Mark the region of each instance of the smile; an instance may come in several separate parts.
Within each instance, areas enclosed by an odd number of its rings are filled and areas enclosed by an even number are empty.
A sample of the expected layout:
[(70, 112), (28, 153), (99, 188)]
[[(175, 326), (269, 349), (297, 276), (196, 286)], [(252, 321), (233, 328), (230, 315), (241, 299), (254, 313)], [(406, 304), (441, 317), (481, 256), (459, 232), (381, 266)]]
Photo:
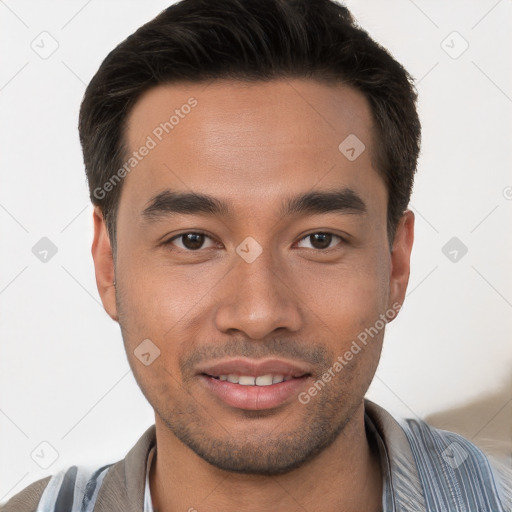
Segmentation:
[(239, 375), (233, 374), (228, 375), (210, 376), (221, 381), (226, 381), (231, 383), (238, 384), (244, 386), (269, 386), (273, 384), (277, 384), (286, 381), (290, 380), (294, 377), (275, 374), (270, 374), (258, 376)]

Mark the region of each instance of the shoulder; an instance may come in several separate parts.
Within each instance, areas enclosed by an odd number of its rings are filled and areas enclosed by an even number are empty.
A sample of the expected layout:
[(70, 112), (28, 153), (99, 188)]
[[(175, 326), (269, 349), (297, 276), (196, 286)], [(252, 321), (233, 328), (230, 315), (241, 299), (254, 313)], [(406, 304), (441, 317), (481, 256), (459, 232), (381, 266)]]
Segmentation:
[(512, 512), (512, 467), (507, 466), (501, 461), (489, 456), (489, 460), (492, 471), (494, 475), (497, 486), (500, 493), (505, 510)]
[(146, 465), (149, 452), (156, 443), (155, 425), (151, 425), (124, 458), (114, 463), (101, 466), (70, 466), (52, 476), (47, 477), (31, 484), (0, 507), (0, 512), (46, 512), (61, 511), (72, 512), (76, 510), (102, 510), (110, 512), (112, 510), (129, 510), (131, 502), (143, 504), (145, 485)]
[(418, 510), (466, 510), (485, 511), (490, 510), (498, 512), (512, 511), (512, 481), (509, 469), (493, 460), (469, 440), (455, 433), (433, 427), (421, 419), (405, 419), (395, 417), (374, 403), (366, 400), (365, 407), (367, 413), (381, 437), (385, 447), (391, 475), (391, 491), (398, 502), (406, 495), (403, 510), (412, 510), (407, 506), (412, 496), (416, 496), (416, 501), (421, 504)]
[(0, 508), (0, 512), (48, 512), (59, 511), (74, 512), (78, 506), (81, 510), (94, 502), (102, 481), (111, 465), (93, 468), (82, 466), (71, 466), (53, 475), (37, 481), (25, 488)]
[(9, 500), (7, 503), (0, 507), (0, 512), (35, 512), (42, 495), (52, 477), (49, 476), (32, 483)]
[(409, 419), (401, 421), (401, 425), (407, 435), (427, 497), (438, 506), (439, 494), (445, 495), (445, 499), (459, 504), (464, 503), (472, 506), (471, 510), (487, 510), (486, 506), (493, 510), (511, 510), (512, 497), (510, 479), (510, 472), (507, 468), (491, 458), (469, 440), (453, 432), (438, 429), (421, 420)]

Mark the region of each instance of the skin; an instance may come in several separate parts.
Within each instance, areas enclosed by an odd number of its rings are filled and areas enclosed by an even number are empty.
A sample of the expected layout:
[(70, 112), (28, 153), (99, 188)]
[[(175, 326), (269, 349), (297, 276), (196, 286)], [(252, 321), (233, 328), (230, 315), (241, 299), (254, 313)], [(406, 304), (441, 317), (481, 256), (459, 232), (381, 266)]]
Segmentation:
[[(128, 358), (136, 380), (155, 411), (157, 457), (150, 476), (152, 499), (158, 512), (197, 509), (211, 512), (276, 510), (339, 511), (380, 511), (383, 480), (378, 459), (368, 442), (364, 427), (364, 397), (379, 362), (384, 328), (306, 405), (293, 397), (278, 407), (263, 411), (248, 411), (226, 405), (201, 384), (192, 364), (198, 358), (210, 362), (237, 355), (256, 359), (271, 356), (307, 364), (311, 372), (300, 391), (307, 391), (366, 328), (374, 325), (379, 316), (404, 299), (409, 275), (414, 223), (413, 213), (407, 210), (399, 223), (390, 252), (386, 230), (387, 188), (372, 159), (374, 144), (370, 107), (362, 94), (346, 86), (299, 79), (252, 83), (219, 81), (209, 84), (177, 84), (155, 87), (141, 96), (128, 117), (126, 139), (130, 150), (136, 150), (160, 123), (193, 96), (199, 104), (124, 179), (117, 219), (117, 253), (115, 263), (100, 208), (95, 208), (93, 253), (98, 288), (106, 311), (121, 327)], [(166, 216), (149, 223), (141, 214), (152, 197), (166, 189), (207, 194), (228, 202), (233, 212), (232, 217), (203, 214)], [(283, 199), (315, 190), (322, 191), (349, 187), (366, 203), (366, 213), (334, 212), (283, 217), (278, 213)], [(151, 339), (160, 350), (160, 356), (149, 366), (142, 365), (133, 352), (143, 339)], [(264, 252), (250, 265), (240, 257), (235, 248), (248, 236), (254, 237)], [(367, 148), (351, 163), (337, 147), (350, 134), (356, 134)], [(178, 234), (205, 232), (204, 246), (194, 252), (182, 237), (164, 244)], [(336, 235), (318, 251), (310, 235), (327, 232)]]

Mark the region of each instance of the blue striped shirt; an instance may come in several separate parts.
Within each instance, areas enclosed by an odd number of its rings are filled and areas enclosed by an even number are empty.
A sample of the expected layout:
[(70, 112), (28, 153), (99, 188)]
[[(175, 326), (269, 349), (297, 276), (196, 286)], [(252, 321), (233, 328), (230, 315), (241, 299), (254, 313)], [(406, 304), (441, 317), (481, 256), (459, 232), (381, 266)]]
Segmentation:
[[(365, 400), (365, 421), (368, 438), (377, 446), (380, 457), (383, 479), (382, 512), (512, 512), (512, 471), (491, 461), (482, 451), (469, 441), (457, 434), (433, 428), (423, 421), (414, 419), (396, 419), (372, 402)], [(93, 512), (98, 496), (102, 491), (102, 482), (113, 464), (98, 469), (73, 466), (53, 476), (42, 494), (37, 512)], [(152, 426), (139, 442), (146, 443), (141, 452), (145, 454), (144, 495), (140, 504), (131, 504), (131, 509), (143, 512), (153, 512), (149, 482), (149, 472), (156, 448), (155, 426)], [(118, 488), (115, 494), (124, 491)]]

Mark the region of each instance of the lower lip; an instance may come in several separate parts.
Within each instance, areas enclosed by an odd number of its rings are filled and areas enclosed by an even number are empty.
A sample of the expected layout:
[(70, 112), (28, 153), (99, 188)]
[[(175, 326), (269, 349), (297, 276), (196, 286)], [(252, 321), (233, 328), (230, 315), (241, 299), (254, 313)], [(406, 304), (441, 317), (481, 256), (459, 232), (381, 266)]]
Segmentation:
[(201, 375), (201, 380), (205, 383), (209, 390), (227, 404), (236, 408), (248, 410), (261, 410), (274, 408), (279, 406), (288, 400), (292, 397), (296, 397), (306, 382), (307, 376), (292, 379), (278, 383), (266, 386), (259, 386), (253, 385), (246, 386), (224, 381), (205, 375)]

